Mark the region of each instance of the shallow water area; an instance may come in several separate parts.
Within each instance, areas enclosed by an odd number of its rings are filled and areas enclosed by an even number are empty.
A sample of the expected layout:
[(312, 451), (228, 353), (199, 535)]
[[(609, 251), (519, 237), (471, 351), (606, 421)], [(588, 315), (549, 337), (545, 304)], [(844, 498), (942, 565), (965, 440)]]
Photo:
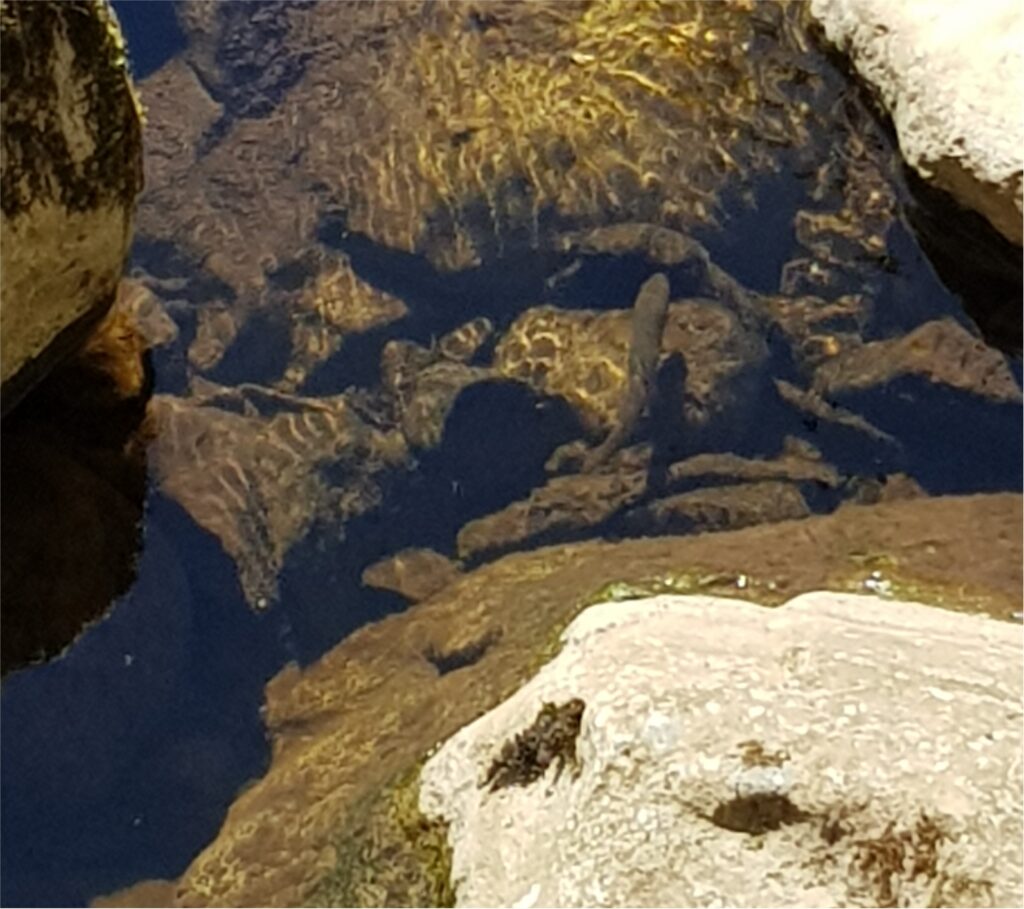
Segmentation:
[[(79, 905), (145, 878), (175, 879), (215, 836), (238, 792), (265, 772), (272, 756), (261, 712), (265, 684), (290, 662), (308, 667), (355, 630), (409, 607), (409, 597), (363, 583), (366, 568), (405, 549), (431, 548), (467, 571), (504, 553), (581, 540), (709, 531), (790, 517), (778, 488), (759, 487), (771, 501), (748, 506), (736, 474), (698, 472), (690, 459), (705, 455), (774, 463), (787, 456), (818, 465), (826, 481), (785, 478), (806, 513), (829, 513), (846, 501), (875, 502), (905, 482), (923, 496), (1021, 491), (1021, 357), (1002, 336), (983, 338), (943, 262), (929, 260), (911, 226), (914, 200), (886, 125), (789, 7), (730, 13), (728, 5), (636, 6), (636, 30), (678, 37), (676, 71), (663, 55), (629, 50), (619, 4), (510, 6), (387, 4), (184, 4), (174, 29), (172, 4), (117, 3), (147, 113), (147, 186), (128, 272), (174, 324), (175, 337), (152, 348), (154, 439), (149, 443), (140, 547), (130, 587), (57, 658), (6, 674), (1, 692), (3, 905)], [(625, 443), (593, 474), (551, 471), (552, 453), (581, 438), (592, 448), (614, 428), (629, 358), (629, 313), (643, 280), (665, 272), (673, 301), (654, 396)], [(653, 224), (699, 243), (713, 269), (697, 258), (660, 259), (640, 228), (612, 243), (602, 228)], [(495, 517), (552, 488), (544, 518), (507, 533)], [(717, 524), (700, 524), (681, 496), (708, 495)], [(557, 483), (596, 500), (576, 509), (559, 498)], [(620, 501), (602, 488), (639, 477), (638, 491)], [(749, 42), (726, 53), (703, 33)], [(695, 115), (708, 117), (707, 135), (689, 133)], [(572, 94), (592, 100), (554, 115)], [(953, 272), (970, 286), (972, 262)], [(438, 655), (439, 673), (461, 665)]]

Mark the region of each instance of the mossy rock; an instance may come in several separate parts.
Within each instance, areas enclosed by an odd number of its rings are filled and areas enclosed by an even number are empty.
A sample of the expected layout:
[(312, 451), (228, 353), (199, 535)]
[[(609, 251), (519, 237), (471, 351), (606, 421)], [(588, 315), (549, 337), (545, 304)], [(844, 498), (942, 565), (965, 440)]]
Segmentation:
[(454, 906), (455, 896), (451, 881), (451, 850), (447, 841), (447, 827), (443, 822), (426, 819), (419, 810), (419, 763), (376, 793), (366, 798), (352, 810), (352, 822), (335, 847), (338, 858), (336, 866), (320, 883), (306, 904), (314, 906), (400, 906), (445, 907)]
[(62, 359), (75, 351), (112, 306), (130, 244), (136, 195), (142, 188), (141, 113), (126, 66), (123, 41), (115, 18), (106, 2), (6, 3), (0, 6), (0, 51), (4, 60), (2, 79), (3, 104), (2, 237), (4, 264), (0, 286), (0, 351), (3, 411), (7, 412)]

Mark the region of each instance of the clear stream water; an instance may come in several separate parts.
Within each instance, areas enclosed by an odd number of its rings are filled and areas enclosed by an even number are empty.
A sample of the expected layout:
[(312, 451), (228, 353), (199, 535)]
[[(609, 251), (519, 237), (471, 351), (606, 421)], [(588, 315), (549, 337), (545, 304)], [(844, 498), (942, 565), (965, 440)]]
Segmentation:
[[(231, 562), (215, 539), (199, 528), (178, 505), (153, 488), (146, 500), (144, 540), (134, 587), (60, 659), (9, 675), (2, 686), (2, 901), (4, 905), (80, 905), (97, 896), (146, 878), (174, 878), (216, 833), (238, 789), (264, 772), (270, 757), (259, 714), (264, 684), (289, 660), (307, 665), (352, 630), (403, 606), (401, 598), (360, 587), (362, 567), (406, 545), (430, 545), (447, 552), (460, 525), (526, 494), (543, 476), (543, 462), (555, 445), (579, 434), (568, 408), (541, 408), (520, 388), (475, 389), (459, 401), (441, 447), (389, 492), (390, 507), (351, 526), (345, 554), (307, 538), (291, 553), (282, 575), (280, 605), (259, 615), (246, 607)], [(510, 260), (469, 275), (439, 276), (420, 258), (383, 250), (357, 239), (344, 241), (359, 275), (416, 303), (414, 318), (347, 343), (344, 354), (313, 375), (304, 393), (332, 392), (375, 375), (380, 344), (388, 333), (425, 340), (438, 332), (438, 304), (461, 294), (474, 301), (524, 299), (549, 272)], [(905, 420), (908, 468), (931, 493), (1021, 489), (1021, 423), (1019, 411), (950, 397), (942, 402), (955, 434), (913, 414), (936, 412), (926, 401), (903, 402), (896, 388), (886, 406)], [(791, 173), (760, 182), (757, 210), (730, 205), (729, 230), (702, 237), (715, 261), (753, 290), (774, 291), (780, 269), (795, 247), (791, 216), (803, 194), (802, 176)], [(886, 334), (947, 313), (968, 323), (960, 300), (943, 286), (910, 230), (899, 225), (889, 237), (898, 268), (875, 307)], [(142, 79), (185, 46), (170, 3), (115, 3), (129, 44), (136, 77)], [(622, 307), (643, 275), (621, 260), (607, 267), (595, 259), (572, 285), (564, 305)], [(287, 339), (269, 330), (241, 361), (222, 363), (218, 381), (259, 381), (286, 352)], [(181, 391), (181, 377), (172, 356), (157, 357), (157, 391)], [(797, 422), (792, 426), (761, 426), (745, 444), (756, 455), (758, 439), (811, 430)], [(871, 451), (847, 453), (852, 467), (872, 473)], [(492, 469), (502, 462), (518, 465), (514, 472)], [(334, 242), (327, 224), (323, 240)]]

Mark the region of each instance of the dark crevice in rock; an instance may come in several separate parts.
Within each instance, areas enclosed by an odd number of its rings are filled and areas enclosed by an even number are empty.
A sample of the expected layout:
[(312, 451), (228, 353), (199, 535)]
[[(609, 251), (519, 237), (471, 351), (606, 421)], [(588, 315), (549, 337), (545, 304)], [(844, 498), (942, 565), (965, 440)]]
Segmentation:
[(727, 802), (720, 803), (715, 809), (710, 818), (711, 822), (721, 828), (736, 832), (758, 835), (779, 829), (783, 826), (808, 821), (812, 816), (797, 807), (787, 796), (775, 793), (757, 793), (751, 795), (737, 796)]
[(1021, 250), (998, 233), (984, 217), (961, 206), (946, 193), (931, 186), (906, 167), (904, 175), (911, 199), (906, 209), (910, 223), (922, 248), (945, 286), (962, 300), (965, 309), (978, 326), (987, 342), (1005, 352), (1020, 357), (1022, 348), (1022, 315), (1021, 300), (1024, 295)]

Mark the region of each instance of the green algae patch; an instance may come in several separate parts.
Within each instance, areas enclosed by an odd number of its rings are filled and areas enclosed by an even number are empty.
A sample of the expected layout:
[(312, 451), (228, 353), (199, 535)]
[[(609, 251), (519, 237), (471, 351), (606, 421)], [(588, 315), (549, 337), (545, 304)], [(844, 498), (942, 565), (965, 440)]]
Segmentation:
[(876, 569), (865, 576), (839, 577), (828, 585), (830, 590), (877, 596), (886, 599), (916, 602), (942, 609), (971, 614), (983, 614), (1000, 620), (1011, 621), (1013, 613), (1021, 608), (1019, 604), (996, 593), (977, 589), (964, 584), (942, 584), (916, 579), (911, 575), (900, 574), (896, 569), (886, 572)]
[(422, 761), (355, 807), (352, 824), (336, 845), (337, 862), (333, 870), (324, 877), (310, 898), (310, 906), (390, 907), (395, 906), (446, 907), (455, 906), (455, 894), (451, 882), (451, 851), (447, 838), (447, 826), (443, 821), (429, 819), (419, 811), (419, 779)]
[(927, 579), (914, 570), (908, 559), (881, 551), (850, 552), (847, 566), (831, 575), (826, 586), (831, 590), (878, 596), (884, 599), (911, 601), (963, 613), (987, 615), (997, 619), (1011, 621), (1014, 612), (1020, 609), (1020, 598), (975, 582), (967, 583), (953, 579)]

